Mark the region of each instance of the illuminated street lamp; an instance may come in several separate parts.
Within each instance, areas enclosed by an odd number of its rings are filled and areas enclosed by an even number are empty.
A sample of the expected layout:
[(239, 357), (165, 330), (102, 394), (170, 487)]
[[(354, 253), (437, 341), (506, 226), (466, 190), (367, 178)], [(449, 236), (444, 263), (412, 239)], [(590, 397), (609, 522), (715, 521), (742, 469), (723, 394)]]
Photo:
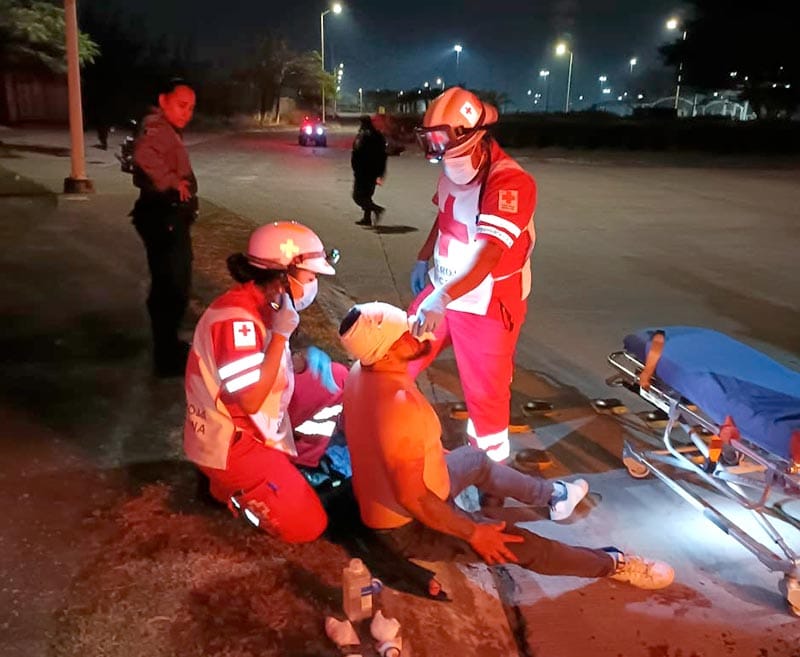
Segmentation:
[(570, 99), (571, 81), (573, 65), (573, 52), (565, 42), (559, 42), (556, 47), (555, 52), (557, 56), (562, 56), (568, 53), (569, 55), (569, 64), (565, 108), (565, 112), (568, 113), (570, 105)]
[(637, 65), (638, 61), (637, 57), (632, 57), (629, 62), (630, 68), (630, 73), (633, 74), (634, 67)]
[(539, 73), (540, 78), (544, 78), (544, 82), (545, 90), (544, 88), (545, 100), (545, 112), (549, 111), (549, 96), (548, 89), (549, 87), (548, 83), (549, 79), (550, 71), (546, 69), (542, 69)]
[(363, 113), (363, 90), (360, 86), (358, 89), (359, 99), (359, 113)]
[[(320, 31), (321, 47), (320, 51), (322, 72), (325, 73), (325, 50), (324, 27), (324, 18), (328, 13), (340, 14), (342, 11), (342, 5), (336, 1), (331, 7), (320, 14)], [(322, 82), (321, 98), (322, 102), (322, 122), (325, 123), (325, 78), (323, 74)]]
[[(683, 63), (682, 59), (679, 63), (675, 99), (675, 107), (676, 113), (679, 107), (680, 91), (682, 77)], [(672, 31), (681, 29), (680, 21), (677, 18), (673, 17), (666, 22), (666, 26), (668, 30)], [(682, 32), (682, 40), (685, 41), (687, 36), (687, 30), (684, 28)]]
[(444, 90), (444, 82), (443, 78), (439, 77), (437, 77), (436, 82), (436, 84), (440, 86), (441, 90)]
[(453, 49), (456, 54), (456, 79), (458, 82), (459, 76), (459, 69), (460, 55), (463, 49), (463, 47), (459, 44), (455, 44)]
[(598, 78), (599, 86), (602, 94), (605, 87), (606, 81), (607, 83), (608, 78), (605, 74), (601, 74)]

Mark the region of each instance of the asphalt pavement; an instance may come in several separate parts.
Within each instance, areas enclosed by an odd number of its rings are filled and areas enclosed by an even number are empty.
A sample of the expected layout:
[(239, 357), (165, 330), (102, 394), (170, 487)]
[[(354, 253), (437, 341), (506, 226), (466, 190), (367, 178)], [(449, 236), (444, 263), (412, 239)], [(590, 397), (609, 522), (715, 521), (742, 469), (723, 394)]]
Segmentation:
[[(789, 615), (777, 588), (778, 577), (655, 480), (631, 480), (619, 460), (621, 441), (632, 432), (613, 417), (596, 415), (588, 402), (595, 397), (623, 394), (606, 388), (606, 357), (630, 330), (646, 326), (693, 324), (721, 330), (800, 370), (800, 186), (796, 168), (694, 157), (689, 161), (673, 156), (532, 151), (515, 154), (537, 180), (539, 191), (533, 297), (519, 344), (514, 385), (515, 410), (526, 399), (546, 399), (555, 410), (531, 419), (535, 432), (515, 435), (514, 447), (546, 447), (555, 460), (545, 476), (585, 476), (591, 483), (590, 499), (568, 523), (550, 523), (531, 511), (511, 504), (503, 513), (539, 533), (582, 544), (614, 545), (670, 561), (677, 573), (674, 587), (654, 595), (615, 583), (541, 577), (508, 567), (505, 600), (512, 604), (519, 654), (559, 657), (578, 655), (668, 657), (739, 655), (790, 657), (800, 656), (800, 622)], [(0, 197), (4, 240), (9, 246), (2, 258), (7, 374), (2, 396), (6, 433), (64, 452), (72, 473), (90, 471), (98, 453), (117, 465), (177, 457), (175, 436), (152, 430), (151, 416), (158, 413), (160, 426), (180, 427), (180, 401), (163, 406), (164, 391), (148, 377), (146, 321), (139, 305), (145, 294), (140, 248), (125, 226), (124, 212), (135, 194), (110, 153), (88, 148), (89, 171), (99, 193), (89, 200), (70, 200), (57, 195), (68, 169), (66, 132), (3, 130), (0, 167), (22, 178), (26, 192)], [(300, 148), (292, 132), (271, 132), (190, 136), (190, 152), (204, 198), (246, 224), (294, 218), (315, 227), (326, 243), (343, 251), (336, 280), (322, 288), (321, 301), (332, 321), (353, 301), (380, 299), (403, 305), (409, 301), (408, 275), (434, 216), (431, 202), (437, 171), (413, 151), (390, 159), (386, 182), (375, 198), (389, 209), (376, 230), (354, 225), (360, 213), (350, 199), (349, 134), (333, 132), (327, 149)], [(426, 391), (442, 410), (460, 395), (453, 359), (444, 358), (424, 381)], [(21, 448), (7, 450), (4, 466), (6, 484), (22, 477), (14, 462), (36, 459)], [(63, 310), (48, 300), (79, 290), (80, 308), (65, 321)], [(58, 389), (59, 370), (45, 372), (53, 361), (76, 370), (67, 389)], [(89, 512), (108, 488), (77, 476), (93, 492), (87, 496)], [(793, 546), (800, 551), (800, 522), (784, 527)], [(59, 390), (57, 404), (41, 403), (36, 389)], [(57, 424), (65, 408), (75, 409), (68, 433)], [(8, 568), (27, 549), (21, 543), (5, 554)], [(81, 355), (104, 361), (102, 368), (84, 371)], [(4, 590), (12, 610), (22, 609), (9, 584)], [(800, 501), (788, 502), (783, 509), (800, 520)], [(31, 545), (45, 540), (45, 528), (25, 539)], [(100, 425), (118, 412), (127, 424)], [(450, 421), (446, 430), (456, 435), (464, 428)], [(14, 518), (27, 519), (23, 503)], [(627, 397), (632, 411), (645, 408)], [(37, 567), (49, 563), (43, 550)]]

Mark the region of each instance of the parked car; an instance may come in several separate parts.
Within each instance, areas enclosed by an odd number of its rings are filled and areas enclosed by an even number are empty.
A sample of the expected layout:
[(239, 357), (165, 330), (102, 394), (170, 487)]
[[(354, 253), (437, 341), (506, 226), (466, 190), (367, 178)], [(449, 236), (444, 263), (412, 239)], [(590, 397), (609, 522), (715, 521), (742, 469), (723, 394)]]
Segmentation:
[(310, 146), (327, 147), (327, 131), (325, 126), (320, 119), (316, 118), (305, 117), (301, 124), (298, 139), (299, 146)]

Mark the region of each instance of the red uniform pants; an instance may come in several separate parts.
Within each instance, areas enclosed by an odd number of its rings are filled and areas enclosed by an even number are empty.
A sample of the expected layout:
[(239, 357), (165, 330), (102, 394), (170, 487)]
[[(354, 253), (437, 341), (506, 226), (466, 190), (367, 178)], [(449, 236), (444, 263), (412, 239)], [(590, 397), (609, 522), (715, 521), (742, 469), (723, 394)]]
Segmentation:
[[(487, 436), (507, 430), (510, 417), (510, 387), (514, 367), (513, 360), (519, 333), (527, 312), (527, 302), (510, 295), (512, 301), (496, 296), (492, 298), (486, 315), (447, 310), (441, 323), (434, 334), (436, 339), (428, 356), (410, 363), (410, 372), (413, 378), (430, 365), (443, 349), (452, 345), (461, 384), (468, 413), (478, 436)], [(433, 291), (433, 286), (428, 285), (411, 304), (408, 315), (413, 314), (423, 299)]]
[[(248, 518), (261, 529), (287, 542), (296, 543), (313, 541), (321, 535), (327, 526), (327, 515), (316, 493), (285, 453), (265, 446), (246, 432), (240, 432), (230, 446), (227, 469), (201, 468), (210, 481), (210, 492), (214, 498), (231, 507), (234, 496), (242, 511), (249, 509)], [(344, 365), (332, 363), (333, 376), (340, 389), (334, 393), (329, 392), (308, 370), (295, 377), (295, 389), (288, 410), (293, 428), (313, 418), (320, 410), (341, 403), (343, 387), (348, 371)]]

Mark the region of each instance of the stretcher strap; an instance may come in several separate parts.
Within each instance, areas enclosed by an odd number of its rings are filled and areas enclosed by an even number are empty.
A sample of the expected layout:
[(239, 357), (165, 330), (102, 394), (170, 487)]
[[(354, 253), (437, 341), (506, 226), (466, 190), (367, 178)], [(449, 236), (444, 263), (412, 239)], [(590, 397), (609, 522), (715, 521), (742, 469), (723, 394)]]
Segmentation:
[(652, 378), (663, 351), (665, 340), (665, 332), (660, 330), (655, 332), (649, 349), (646, 358), (645, 365), (639, 377), (639, 386), (645, 390), (650, 390)]

